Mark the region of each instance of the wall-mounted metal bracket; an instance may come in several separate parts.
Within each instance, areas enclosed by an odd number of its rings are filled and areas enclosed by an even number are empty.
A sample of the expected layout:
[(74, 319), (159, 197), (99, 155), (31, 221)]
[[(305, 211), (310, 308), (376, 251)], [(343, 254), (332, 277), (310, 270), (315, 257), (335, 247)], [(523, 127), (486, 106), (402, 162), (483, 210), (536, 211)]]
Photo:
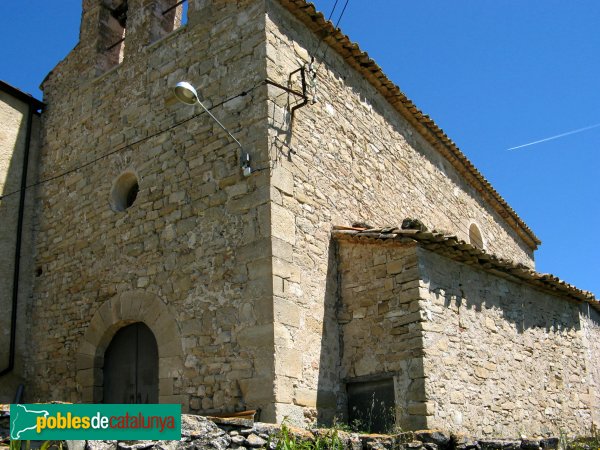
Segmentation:
[(295, 90), (268, 79), (265, 80), (266, 84), (272, 85), (284, 91), (301, 98), (303, 100), (291, 108), (291, 119), (293, 122), (294, 113), (296, 110), (308, 104), (307, 89), (307, 85), (305, 75), (305, 67), (300, 67), (300, 68), (290, 73), (288, 80), (288, 84), (291, 84), (292, 78), (296, 73), (300, 72), (301, 76), (302, 92)]

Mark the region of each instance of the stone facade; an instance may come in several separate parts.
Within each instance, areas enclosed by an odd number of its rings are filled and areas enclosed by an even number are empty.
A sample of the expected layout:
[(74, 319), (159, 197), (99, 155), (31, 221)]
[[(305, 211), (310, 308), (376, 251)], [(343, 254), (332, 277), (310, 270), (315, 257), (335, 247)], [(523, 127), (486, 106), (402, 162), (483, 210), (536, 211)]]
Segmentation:
[(577, 303), (477, 270), (466, 268), (460, 263), (451, 263), (432, 252), (420, 251), (422, 285), (428, 290), (423, 310), (428, 320), (424, 338), (428, 400), (431, 404), (431, 426), (454, 430), (464, 427), (478, 435), (515, 436), (522, 434), (548, 435), (558, 433), (560, 429), (583, 433), (589, 431), (593, 406), (588, 390), (598, 391), (598, 379), (587, 369), (598, 364), (589, 358), (591, 349), (582, 338), (583, 317)]
[[(369, 381), (384, 376), (395, 379), (396, 418), (401, 426), (415, 428), (433, 424), (452, 428), (458, 421), (449, 411), (457, 397), (444, 382), (463, 383), (462, 396), (480, 387), (485, 395), (462, 413), (462, 424), (487, 434), (475, 421), (474, 410), (483, 410), (501, 431), (514, 432), (490, 397), (495, 386), (477, 376), (442, 371), (443, 354), (465, 368), (493, 364), (492, 355), (476, 348), (464, 354), (455, 327), (440, 330), (440, 323), (457, 321), (453, 305), (439, 305), (438, 291), (455, 291), (453, 267), (426, 255), (413, 244), (362, 247), (332, 240), (332, 225), (360, 222), (383, 225), (410, 215), (522, 266), (534, 267), (533, 252), (540, 242), (446, 136), (388, 81), (374, 63), (302, 0), (190, 0), (186, 25), (181, 27), (181, 8), (162, 14), (176, 0), (128, 0), (126, 16), (111, 13), (121, 1), (84, 0), (80, 43), (43, 81), (45, 109), (42, 119), (40, 179), (37, 201), (36, 267), (40, 268), (28, 317), (29, 350), (26, 354), (27, 400), (102, 401), (104, 354), (116, 332), (127, 325), (141, 321), (153, 332), (158, 347), (159, 401), (181, 403), (184, 411), (208, 413), (261, 409), (260, 420), (304, 424), (345, 414), (347, 381)], [(569, 405), (581, 412), (579, 419), (565, 419), (565, 425), (579, 427), (590, 418), (591, 400), (598, 402), (596, 346), (597, 318), (589, 315), (582, 332), (569, 322), (551, 339), (553, 348), (543, 355), (548, 361), (564, 348), (574, 355), (561, 379), (582, 388), (585, 377), (596, 377), (577, 404), (554, 384), (545, 404), (560, 417)], [(509, 344), (484, 326), (488, 320), (498, 327), (513, 326), (491, 305), (468, 311), (474, 341), (486, 332), (494, 349)], [(200, 107), (178, 103), (171, 89), (183, 79), (197, 88), (202, 101), (242, 145), (240, 149)], [(531, 296), (530, 303), (545, 303), (542, 294), (506, 283), (496, 301), (516, 315), (522, 303), (504, 305), (515, 295)], [(531, 339), (516, 331), (512, 339), (525, 361), (527, 349), (543, 341), (535, 325)], [(476, 293), (499, 281), (465, 269)], [(250, 155), (251, 174), (241, 172), (242, 150)], [(556, 308), (571, 311), (566, 321), (581, 317), (558, 301)], [(544, 324), (555, 316), (554, 306), (547, 307)], [(519, 411), (539, 410), (538, 405), (517, 405)], [(436, 285), (425, 282), (425, 276), (440, 279)]]
[[(395, 222), (404, 217), (418, 217), (430, 226), (446, 230), (466, 240), (472, 223), (479, 223), (488, 251), (533, 267), (533, 251), (457, 170), (407, 122), (380, 92), (359, 72), (349, 65), (348, 60), (329, 48), (324, 59), (315, 62), (317, 102), (296, 110), (292, 121), (289, 107), (298, 101), (275, 88), (269, 89), (269, 154), (273, 167), (271, 182), (271, 214), (273, 226), (273, 263), (274, 313), (278, 319), (275, 336), (276, 358), (289, 370), (276, 373), (276, 400), (281, 406), (280, 420), (285, 416), (301, 416), (300, 408), (317, 406), (324, 419), (336, 409), (336, 398), (340, 399), (339, 370), (336, 356), (340, 351), (334, 314), (337, 295), (335, 283), (337, 270), (330, 239), (331, 225), (359, 222), (382, 225)], [(298, 77), (290, 79), (289, 75), (303, 64), (309, 64), (321, 38), (277, 1), (267, 1), (267, 72), (270, 79), (299, 88)], [(287, 363), (291, 357), (297, 361), (293, 366)]]
[[(267, 420), (272, 396), (273, 364), (272, 352), (273, 328), (269, 247), (269, 173), (261, 172), (246, 180), (240, 172), (238, 149), (201, 109), (176, 103), (171, 89), (179, 80), (187, 80), (197, 87), (204, 101), (249, 150), (256, 165), (266, 164), (266, 88), (253, 88), (265, 79), (264, 4), (255, 1), (190, 3), (188, 24), (153, 43), (149, 36), (157, 15), (150, 13), (154, 4), (130, 0), (122, 62), (108, 70), (97, 62), (104, 58), (100, 32), (104, 10), (100, 1), (84, 1), (81, 42), (49, 75), (43, 85), (47, 107), (44, 117), (41, 178), (47, 178), (75, 167), (86, 166), (40, 187), (39, 204), (38, 263), (44, 270), (36, 285), (32, 317), (32, 348), (28, 362), (31, 400), (101, 401), (103, 351), (118, 327), (141, 320), (158, 333), (171, 333), (159, 339), (160, 401), (182, 403), (185, 411), (232, 411), (250, 405), (263, 408)], [(114, 211), (109, 203), (114, 182), (123, 173), (135, 174), (140, 188), (133, 205), (124, 211)], [(134, 299), (141, 290), (140, 300), (130, 304), (115, 299)], [(163, 355), (160, 342), (172, 350)]]
[(341, 303), (338, 315), (342, 343), (340, 379), (345, 382), (374, 380), (393, 377), (394, 383), (397, 424), (403, 429), (421, 429), (427, 426), (426, 416), (421, 409), (426, 408), (425, 375), (423, 364), (424, 339), (423, 330), (423, 306), (420, 294), (420, 274), (417, 257), (414, 246), (402, 247), (395, 245), (356, 245), (341, 240), (338, 251), (340, 276), (340, 293)]
[[(6, 371), (10, 364), (11, 328), (15, 325), (15, 349), (13, 362), (14, 368), (3, 377), (0, 386), (0, 397), (13, 396), (17, 387), (23, 380), (23, 358), (26, 342), (25, 326), (27, 309), (31, 299), (34, 268), (32, 249), (33, 229), (34, 189), (21, 192), (22, 183), (33, 184), (36, 180), (39, 136), (39, 114), (40, 102), (7, 84), (0, 82), (0, 193), (3, 197), (0, 201), (0, 215), (2, 222), (0, 230), (0, 299), (0, 372)], [(20, 260), (18, 264), (16, 324), (13, 324), (12, 316), (15, 285), (15, 275), (17, 246)], [(25, 168), (26, 154), (28, 160)]]
[(548, 436), (566, 430), (581, 434), (589, 433), (592, 423), (597, 423), (599, 384), (597, 356), (600, 324), (597, 301), (582, 303), (565, 294), (553, 293), (477, 264), (465, 264), (407, 240), (400, 242), (390, 239), (383, 244), (373, 240), (361, 241), (340, 236), (339, 248), (341, 309), (339, 316), (342, 339), (342, 379), (348, 381), (394, 377), (397, 422), (406, 429), (437, 428), (459, 433), (465, 430), (479, 436)]
[(592, 422), (595, 424), (600, 424), (600, 366), (597, 361), (600, 354), (600, 316), (599, 312), (588, 305), (583, 305), (582, 310), (581, 331), (584, 344), (585, 354), (586, 373), (590, 375), (588, 379), (589, 384), (587, 392), (583, 390), (579, 394), (584, 401), (587, 401), (591, 408)]

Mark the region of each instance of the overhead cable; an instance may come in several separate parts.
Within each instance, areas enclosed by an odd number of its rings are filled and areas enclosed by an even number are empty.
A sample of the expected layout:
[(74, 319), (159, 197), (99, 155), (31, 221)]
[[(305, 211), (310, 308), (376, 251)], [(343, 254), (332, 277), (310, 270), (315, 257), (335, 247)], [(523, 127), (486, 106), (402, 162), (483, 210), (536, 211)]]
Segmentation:
[[(0, 200), (18, 193), (26, 189), (32, 188), (66, 176), (70, 174), (78, 171), (112, 155), (134, 146), (171, 130), (204, 114), (206, 112), (202, 111), (155, 133), (149, 135), (99, 156), (90, 161), (68, 170), (28, 185), (23, 188), (16, 190), (0, 196)], [(219, 107), (236, 98), (245, 96), (260, 86), (265, 85), (266, 81), (265, 79), (248, 90), (244, 91), (239, 94), (232, 96), (209, 108), (210, 110)]]

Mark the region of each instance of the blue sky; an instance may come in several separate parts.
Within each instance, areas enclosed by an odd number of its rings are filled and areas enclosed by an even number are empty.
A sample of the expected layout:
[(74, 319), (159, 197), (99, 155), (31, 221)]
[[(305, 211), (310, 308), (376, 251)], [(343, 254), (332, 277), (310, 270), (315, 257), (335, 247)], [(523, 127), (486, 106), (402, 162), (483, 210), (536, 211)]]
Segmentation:
[[(339, 27), (378, 62), (390, 79), (449, 135), (540, 238), (544, 242), (536, 254), (537, 271), (552, 273), (581, 288), (600, 294), (600, 241), (596, 229), (599, 223), (600, 127), (516, 150), (509, 148), (600, 123), (600, 2), (593, 0), (566, 1), (562, 0), (412, 0), (350, 0)], [(2, 55), (0, 78), (40, 98), (38, 86), (46, 75), (78, 42), (81, 0), (29, 0), (22, 2), (0, 2), (0, 43)], [(316, 6), (328, 16), (335, 0), (316, 0)], [(332, 19), (336, 20), (346, 0), (339, 0)]]

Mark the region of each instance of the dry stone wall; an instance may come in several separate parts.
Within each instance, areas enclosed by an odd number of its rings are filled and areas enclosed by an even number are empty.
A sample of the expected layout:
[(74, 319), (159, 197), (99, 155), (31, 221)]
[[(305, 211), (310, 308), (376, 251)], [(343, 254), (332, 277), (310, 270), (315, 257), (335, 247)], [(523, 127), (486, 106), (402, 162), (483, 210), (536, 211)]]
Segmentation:
[[(181, 420), (181, 439), (177, 441), (100, 441), (96, 440), (64, 441), (64, 446), (70, 450), (140, 450), (144, 449), (161, 450), (185, 450), (206, 449), (223, 450), (227, 449), (238, 450), (286, 448), (330, 448), (354, 450), (507, 450), (557, 450), (559, 442), (559, 438), (531, 439), (477, 439), (463, 435), (454, 435), (438, 430), (423, 430), (413, 433), (403, 433), (392, 435), (350, 433), (339, 430), (313, 428), (306, 430), (285, 426), (285, 436), (282, 426), (241, 419), (223, 419), (183, 414)], [(0, 448), (8, 448), (9, 432), (8, 428), (10, 417), (5, 405), (0, 405)]]
[[(597, 352), (598, 328), (597, 317), (582, 324), (579, 304), (574, 302), (448, 259), (420, 248), (418, 252), (424, 320), (424, 365), (427, 378), (425, 388), (429, 407), (427, 425), (454, 431), (462, 429), (480, 436), (556, 435), (561, 430), (583, 434), (590, 431), (593, 411), (591, 390), (597, 393), (598, 362), (592, 355)], [(589, 338), (587, 344), (583, 337), (586, 327)]]
[[(330, 239), (331, 225), (349, 225), (357, 220), (372, 225), (396, 224), (403, 217), (418, 217), (431, 228), (444, 229), (468, 241), (469, 226), (474, 222), (480, 226), (488, 251), (532, 267), (533, 252), (445, 159), (425, 141), (373, 87), (333, 50), (322, 44), (316, 56), (320, 40), (277, 1), (267, 0), (267, 72), (270, 79), (297, 90), (302, 89), (299, 74), (290, 75), (315, 56), (316, 87), (310, 89), (310, 99), (316, 100), (290, 114), (291, 107), (300, 103), (300, 98), (269, 85), (269, 154), (272, 168), (270, 197), (273, 244), (273, 273), (276, 359), (276, 397), (279, 419), (289, 415), (301, 422), (305, 412), (309, 421), (316, 405), (322, 411), (335, 409), (338, 384), (337, 356), (340, 352), (335, 320), (336, 282), (337, 274)], [(326, 54), (324, 63), (319, 57)]]
[[(156, 42), (149, 42), (154, 15), (148, 12), (149, 2), (130, 1), (123, 62), (106, 72), (97, 62), (101, 52), (99, 40), (100, 1), (85, 0), (80, 44), (50, 73), (43, 86), (48, 107), (44, 115), (42, 179), (82, 167), (43, 185), (40, 190), (38, 261), (44, 272), (36, 285), (32, 319), (28, 396), (29, 401), (58, 399), (80, 402), (93, 375), (93, 400), (102, 400), (102, 349), (121, 325), (153, 316), (148, 302), (119, 303), (114, 300), (139, 289), (149, 294), (143, 298), (158, 298), (174, 318), (173, 334), (162, 339), (167, 349), (171, 340), (182, 347), (182, 368), (160, 361), (160, 401), (182, 403), (184, 410), (210, 412), (262, 407), (268, 421), (273, 393), (273, 324), (270, 243), (269, 176), (264, 170), (246, 179), (241, 174), (239, 149), (200, 108), (177, 104), (171, 91), (176, 82), (185, 80), (197, 87), (203, 101), (249, 151), (255, 168), (266, 164), (266, 88), (260, 84), (265, 80), (264, 3), (254, 0), (190, 2), (188, 24)], [(114, 212), (109, 203), (111, 189), (118, 176), (126, 172), (138, 177), (139, 191), (132, 207)], [(97, 324), (111, 325), (108, 329), (89, 328), (94, 316)]]

